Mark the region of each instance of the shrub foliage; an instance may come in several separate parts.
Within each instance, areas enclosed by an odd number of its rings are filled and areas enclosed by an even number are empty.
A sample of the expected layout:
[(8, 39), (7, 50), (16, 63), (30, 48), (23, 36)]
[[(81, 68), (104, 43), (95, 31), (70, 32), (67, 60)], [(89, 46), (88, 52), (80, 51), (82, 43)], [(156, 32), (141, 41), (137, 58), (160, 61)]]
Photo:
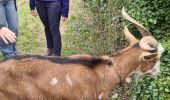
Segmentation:
[(166, 39), (170, 38), (170, 0), (132, 0), (127, 7), (128, 7), (128, 12), (129, 10), (130, 15), (140, 22), (152, 32), (154, 36), (158, 39)]
[[(170, 39), (170, 0), (132, 0), (128, 7), (129, 14), (136, 19), (150, 30), (154, 36), (156, 38), (161, 41), (165, 49), (165, 51), (162, 58), (161, 65), (161, 73), (158, 77), (154, 79), (150, 78), (143, 78), (137, 82), (134, 82), (132, 88), (132, 97), (133, 99), (156, 100), (168, 100), (169, 97), (170, 99), (170, 63), (169, 65), (170, 59), (170, 40), (167, 39)], [(131, 29), (134, 30), (134, 28)]]

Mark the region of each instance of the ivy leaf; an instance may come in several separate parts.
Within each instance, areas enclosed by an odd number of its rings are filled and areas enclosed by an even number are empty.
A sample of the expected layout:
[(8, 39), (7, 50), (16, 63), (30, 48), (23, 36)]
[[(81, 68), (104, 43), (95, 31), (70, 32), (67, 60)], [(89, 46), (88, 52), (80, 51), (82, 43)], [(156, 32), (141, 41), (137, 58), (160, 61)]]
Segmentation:
[(166, 92), (170, 92), (170, 90), (166, 88), (165, 91)]
[(149, 19), (149, 22), (154, 22), (154, 20), (153, 19)]
[(169, 58), (164, 58), (165, 61), (169, 62), (170, 60)]

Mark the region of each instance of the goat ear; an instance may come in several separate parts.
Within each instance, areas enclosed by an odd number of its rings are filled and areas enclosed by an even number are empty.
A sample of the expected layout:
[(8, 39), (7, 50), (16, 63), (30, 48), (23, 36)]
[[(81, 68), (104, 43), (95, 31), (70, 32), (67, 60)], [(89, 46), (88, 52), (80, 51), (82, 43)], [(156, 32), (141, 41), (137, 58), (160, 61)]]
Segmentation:
[(159, 55), (157, 53), (153, 53), (145, 52), (141, 54), (141, 59), (144, 61), (149, 61), (154, 59), (152, 58), (155, 58)]

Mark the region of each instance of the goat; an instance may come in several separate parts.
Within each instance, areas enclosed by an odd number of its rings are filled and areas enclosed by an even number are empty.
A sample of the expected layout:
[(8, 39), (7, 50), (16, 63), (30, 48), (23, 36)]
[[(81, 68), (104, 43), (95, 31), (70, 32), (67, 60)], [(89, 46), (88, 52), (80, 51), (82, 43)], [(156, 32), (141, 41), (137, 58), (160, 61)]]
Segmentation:
[(146, 28), (139, 23), (128, 15), (123, 8), (122, 11), (122, 16), (129, 21), (135, 25), (143, 36), (141, 40), (137, 40), (129, 31), (127, 27), (124, 28), (124, 32), (126, 37), (131, 44), (126, 48), (113, 55), (98, 56), (86, 55), (76, 55), (65, 57), (46, 57), (38, 55), (25, 55), (15, 56), (9, 59), (5, 60), (0, 63), (0, 100), (107, 100), (107, 97), (112, 87), (116, 85), (130, 77), (134, 73), (151, 76), (155, 76), (159, 73), (160, 61), (160, 57), (164, 50), (160, 43), (157, 42), (157, 41)]

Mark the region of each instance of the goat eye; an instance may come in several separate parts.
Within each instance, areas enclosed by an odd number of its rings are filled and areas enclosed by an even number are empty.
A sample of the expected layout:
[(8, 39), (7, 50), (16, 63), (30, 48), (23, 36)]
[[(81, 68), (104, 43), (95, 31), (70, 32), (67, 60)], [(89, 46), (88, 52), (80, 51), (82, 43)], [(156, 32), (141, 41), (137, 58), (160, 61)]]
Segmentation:
[(157, 53), (157, 49), (153, 50), (148, 51), (151, 53)]

